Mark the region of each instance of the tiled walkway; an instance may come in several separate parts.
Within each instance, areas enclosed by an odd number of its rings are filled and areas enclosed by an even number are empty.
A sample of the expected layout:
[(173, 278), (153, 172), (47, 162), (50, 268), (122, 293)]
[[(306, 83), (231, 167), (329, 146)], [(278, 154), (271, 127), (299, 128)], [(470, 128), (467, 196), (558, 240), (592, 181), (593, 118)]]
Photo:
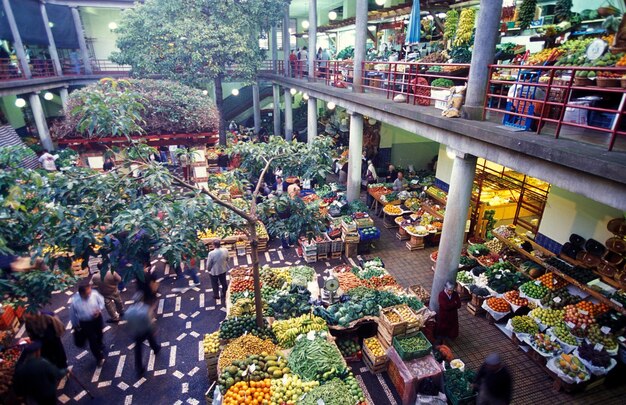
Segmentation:
[[(210, 386), (206, 373), (201, 344), (203, 334), (215, 331), (226, 312), (212, 299), (207, 273), (201, 274), (202, 286), (180, 294), (171, 293), (174, 281), (167, 267), (158, 260), (155, 264), (157, 273), (161, 278), (161, 302), (158, 307), (158, 337), (164, 347), (158, 356), (147, 356), (148, 346), (144, 350), (144, 362), (148, 367), (144, 377), (138, 379), (135, 374), (132, 344), (123, 324), (105, 327), (105, 341), (108, 351), (107, 361), (102, 368), (96, 368), (91, 354), (74, 346), (68, 329), (64, 341), (74, 373), (94, 395), (96, 399), (90, 400), (85, 390), (73, 381), (62, 384), (58, 399), (63, 403), (118, 404), (204, 404), (204, 394)], [(461, 335), (452, 345), (453, 352), (473, 369), (478, 369), (488, 352), (499, 351), (514, 375), (514, 404), (622, 404), (626, 403), (626, 388), (622, 379), (622, 387), (609, 389), (604, 386), (573, 396), (555, 392), (552, 388), (552, 380), (520, 351), (494, 326), (488, 324), (485, 319), (471, 316), (464, 307), (459, 311)], [(435, 248), (409, 252), (403, 243), (395, 238), (395, 230), (388, 230), (376, 219), (383, 233), (372, 254), (382, 258), (391, 274), (405, 287), (419, 283), (430, 290), (432, 280), (430, 254)], [(367, 395), (374, 405), (396, 405), (399, 397), (389, 392), (390, 383), (386, 374), (372, 376), (359, 362), (353, 367), (357, 377), (367, 389)], [(270, 252), (260, 255), (261, 264), (290, 265), (297, 262), (293, 249), (283, 251), (275, 241), (270, 246)], [(66, 304), (72, 292), (56, 293), (51, 307), (68, 326), (69, 316)], [(341, 262), (335, 260), (314, 264), (319, 273)], [(129, 301), (135, 286), (130, 285), (122, 297)], [(244, 256), (237, 259), (242, 264), (249, 263), (249, 258)]]

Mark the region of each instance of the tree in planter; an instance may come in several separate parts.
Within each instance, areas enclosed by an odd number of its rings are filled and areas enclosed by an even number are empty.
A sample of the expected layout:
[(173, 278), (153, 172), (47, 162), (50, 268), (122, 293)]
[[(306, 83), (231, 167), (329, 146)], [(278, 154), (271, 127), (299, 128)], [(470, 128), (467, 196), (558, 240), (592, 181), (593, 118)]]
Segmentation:
[[(157, 74), (195, 86), (205, 86), (213, 81), (216, 94), (216, 103), (219, 113), (223, 115), (222, 81), (232, 77), (245, 82), (254, 80), (256, 72), (264, 58), (258, 39), (261, 32), (266, 32), (282, 19), (283, 9), (291, 0), (149, 0), (125, 12), (117, 30), (117, 46), (121, 51), (112, 56), (112, 60), (118, 63), (131, 65), (135, 74), (142, 76)], [(225, 123), (222, 115), (219, 121), (220, 145), (226, 145)]]

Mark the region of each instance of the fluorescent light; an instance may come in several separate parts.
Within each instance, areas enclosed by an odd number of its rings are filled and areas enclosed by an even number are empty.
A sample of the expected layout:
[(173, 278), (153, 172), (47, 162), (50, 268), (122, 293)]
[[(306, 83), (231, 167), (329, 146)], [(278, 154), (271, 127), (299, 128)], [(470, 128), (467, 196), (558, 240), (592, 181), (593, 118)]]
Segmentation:
[(22, 108), (26, 106), (26, 100), (22, 98), (17, 98), (15, 101), (15, 106), (19, 108)]
[(304, 100), (309, 100), (309, 95), (306, 93), (304, 93), (302, 97)]
[(296, 94), (297, 92), (298, 91), (294, 88), (291, 88), (290, 91), (290, 93), (292, 96)]
[(208, 90), (204, 90), (203, 89), (202, 94), (206, 96), (207, 94), (208, 96)]
[(46, 92), (44, 95), (44, 99), (49, 101), (53, 99), (54, 96), (53, 95), (51, 92)]
[(368, 30), (373, 31), (375, 31), (376, 30), (376, 26), (374, 25), (369, 25), (368, 28)]
[(375, 2), (378, 6), (382, 6), (385, 5), (386, 1), (387, 0), (375, 0)]
[(54, 23), (53, 22), (49, 22), (48, 24), (50, 28), (53, 28), (54, 27)]
[(452, 149), (448, 147), (446, 147), (446, 154), (449, 159), (455, 159), (457, 155), (456, 156), (456, 152)]
[(116, 30), (118, 28), (118, 24), (115, 22), (111, 22), (108, 24), (108, 28), (111, 30)]
[(338, 16), (336, 12), (334, 11), (330, 11), (328, 14), (329, 21), (330, 19), (331, 21), (336, 20)]
[(327, 103), (327, 107), (330, 111), (331, 110), (335, 109), (336, 105), (333, 101)]
[(310, 24), (309, 24), (308, 20), (303, 20), (301, 24), (302, 28), (307, 29), (308, 29)]
[(239, 94), (239, 89), (236, 89), (236, 88), (232, 90), (231, 93), (234, 96), (238, 96)]

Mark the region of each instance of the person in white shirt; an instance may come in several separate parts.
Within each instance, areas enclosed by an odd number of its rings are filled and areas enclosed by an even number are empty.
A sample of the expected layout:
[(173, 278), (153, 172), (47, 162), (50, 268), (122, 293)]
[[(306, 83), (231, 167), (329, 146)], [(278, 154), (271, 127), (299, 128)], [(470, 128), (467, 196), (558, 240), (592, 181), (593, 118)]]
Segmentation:
[(220, 240), (215, 240), (213, 243), (214, 249), (209, 253), (206, 264), (206, 268), (210, 275), (213, 293), (213, 298), (216, 300), (220, 299), (219, 285), (221, 285), (222, 289), (222, 296), (225, 300), (228, 285), (226, 276), (229, 269), (228, 260), (229, 262), (228, 250), (222, 247)]
[(77, 293), (72, 296), (70, 307), (70, 311), (71, 321), (76, 333), (80, 334), (88, 341), (90, 349), (100, 367), (105, 361), (103, 338), (103, 321), (102, 312), (105, 308), (105, 304), (104, 299), (101, 294), (96, 291), (92, 291), (92, 287), (86, 279), (79, 284)]
[(39, 161), (42, 165), (43, 168), (48, 171), (56, 171), (57, 169), (55, 163), (56, 160), (58, 159), (59, 155), (53, 155), (46, 151), (39, 157)]
[(404, 178), (402, 172), (398, 172), (396, 180), (393, 183), (393, 190), (397, 192), (403, 191), (406, 188), (407, 182)]

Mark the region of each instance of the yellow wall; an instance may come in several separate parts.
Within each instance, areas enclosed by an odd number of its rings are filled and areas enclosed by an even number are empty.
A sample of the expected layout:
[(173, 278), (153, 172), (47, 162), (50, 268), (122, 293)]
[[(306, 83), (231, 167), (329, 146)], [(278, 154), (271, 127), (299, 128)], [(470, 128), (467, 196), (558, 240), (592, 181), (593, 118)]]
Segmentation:
[(550, 192), (543, 217), (540, 225), (539, 232), (561, 244), (566, 243), (573, 232), (587, 239), (592, 238), (602, 243), (612, 236), (606, 228), (608, 221), (614, 218), (623, 217), (624, 213), (618, 210), (574, 193), (552, 186)]
[(446, 184), (450, 184), (451, 175), (453, 162), (453, 159), (447, 156), (446, 146), (440, 143), (439, 150), (438, 159), (436, 173), (436, 178), (446, 183)]
[(120, 23), (121, 15), (120, 9), (81, 7), (80, 12), (86, 37), (93, 39), (93, 45), (96, 59), (102, 59), (107, 60), (113, 51), (117, 50), (116, 43), (117, 35), (109, 29), (108, 25), (112, 22)]
[[(1, 107), (9, 124), (15, 129), (24, 127), (26, 125), (22, 109), (15, 106), (15, 102), (18, 96), (15, 95), (11, 95), (0, 98), (1, 103), (0, 107)], [(28, 97), (26, 97), (27, 102), (28, 104)]]

